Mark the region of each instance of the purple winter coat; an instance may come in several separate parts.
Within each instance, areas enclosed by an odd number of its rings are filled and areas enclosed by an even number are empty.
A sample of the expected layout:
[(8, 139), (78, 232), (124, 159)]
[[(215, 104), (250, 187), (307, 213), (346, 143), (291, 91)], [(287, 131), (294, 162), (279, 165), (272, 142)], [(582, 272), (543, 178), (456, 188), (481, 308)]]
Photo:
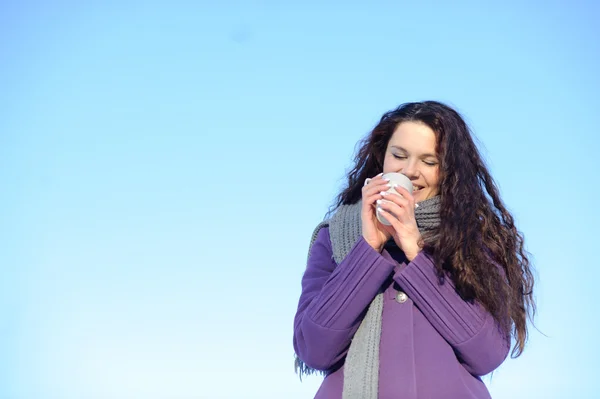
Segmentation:
[(450, 278), (440, 285), (432, 259), (422, 251), (411, 263), (407, 261), (401, 250), (389, 248), (378, 253), (361, 237), (343, 261), (338, 266), (333, 259), (329, 231), (327, 227), (320, 230), (311, 251), (302, 281), (302, 291), (294, 323), (294, 348), (298, 357), (310, 367), (328, 372), (314, 399), (341, 399), (345, 358), (352, 338), (364, 316), (367, 307), (381, 288), (385, 288), (380, 345), (379, 399), (475, 399), (490, 398), (489, 392), (480, 378), (497, 368), (505, 360), (510, 348), (510, 336), (502, 331), (489, 313), (479, 304), (466, 302), (459, 297)]

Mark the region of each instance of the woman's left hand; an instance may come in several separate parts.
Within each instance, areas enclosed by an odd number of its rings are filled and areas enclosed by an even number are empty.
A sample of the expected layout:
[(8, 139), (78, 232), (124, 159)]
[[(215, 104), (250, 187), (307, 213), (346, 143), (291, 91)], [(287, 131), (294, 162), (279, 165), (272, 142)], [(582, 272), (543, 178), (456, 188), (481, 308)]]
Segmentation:
[(400, 195), (389, 193), (385, 194), (379, 205), (383, 210), (382, 215), (392, 226), (383, 226), (392, 236), (398, 247), (402, 249), (408, 260), (411, 261), (416, 257), (421, 250), (420, 244), (421, 240), (421, 235), (418, 229), (415, 216), (415, 203), (414, 198), (404, 187), (398, 186), (394, 188)]

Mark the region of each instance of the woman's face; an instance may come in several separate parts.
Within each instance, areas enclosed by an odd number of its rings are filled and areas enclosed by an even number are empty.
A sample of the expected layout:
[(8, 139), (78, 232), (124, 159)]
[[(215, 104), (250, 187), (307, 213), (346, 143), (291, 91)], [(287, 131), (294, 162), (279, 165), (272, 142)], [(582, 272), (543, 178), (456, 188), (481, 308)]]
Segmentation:
[(402, 122), (396, 128), (388, 144), (385, 155), (383, 169), (383, 173), (398, 172), (407, 176), (413, 182), (413, 195), (417, 203), (438, 194), (439, 172), (439, 161), (436, 152), (436, 140), (435, 133), (427, 125), (417, 122)]

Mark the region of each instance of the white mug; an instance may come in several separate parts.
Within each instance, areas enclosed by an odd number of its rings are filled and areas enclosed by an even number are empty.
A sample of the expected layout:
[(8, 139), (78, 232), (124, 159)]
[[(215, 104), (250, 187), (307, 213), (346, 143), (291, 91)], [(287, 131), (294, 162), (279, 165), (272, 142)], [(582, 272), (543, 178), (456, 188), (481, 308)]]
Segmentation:
[[(410, 179), (406, 176), (400, 173), (386, 173), (381, 177), (389, 179), (389, 182), (392, 186), (387, 192), (394, 195), (401, 195), (393, 187), (400, 186), (404, 188), (412, 194), (413, 189), (413, 185)], [(376, 210), (376, 216), (380, 223), (387, 226), (391, 225), (380, 213), (380, 207), (381, 206), (377, 205)]]

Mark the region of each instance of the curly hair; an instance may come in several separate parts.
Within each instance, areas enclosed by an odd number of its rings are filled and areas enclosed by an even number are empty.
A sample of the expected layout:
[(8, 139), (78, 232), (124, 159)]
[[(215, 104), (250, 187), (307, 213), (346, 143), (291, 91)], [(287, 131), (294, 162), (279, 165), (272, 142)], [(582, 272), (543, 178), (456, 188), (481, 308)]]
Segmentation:
[(465, 301), (476, 301), (486, 308), (507, 333), (511, 333), (515, 340), (511, 357), (518, 357), (523, 351), (528, 338), (527, 319), (532, 320), (535, 313), (535, 302), (533, 296), (534, 279), (527, 253), (524, 248), (523, 235), (515, 228), (514, 219), (501, 200), (499, 191), (484, 162), (473, 139), (471, 131), (459, 113), (443, 103), (432, 101), (401, 104), (397, 109), (385, 113), (370, 134), (358, 144), (359, 148), (354, 159), (354, 166), (348, 174), (347, 187), (337, 196), (333, 210), (344, 204), (353, 204), (361, 199), (361, 189), (366, 178), (374, 176), (383, 170), (383, 161), (388, 143), (398, 125), (407, 121), (422, 123), (433, 129), (436, 136), (436, 149), (439, 159), (439, 194), (441, 198), (440, 224), (437, 230), (424, 241), (424, 249), (433, 255), (441, 283), (447, 275), (454, 283), (457, 291)]

